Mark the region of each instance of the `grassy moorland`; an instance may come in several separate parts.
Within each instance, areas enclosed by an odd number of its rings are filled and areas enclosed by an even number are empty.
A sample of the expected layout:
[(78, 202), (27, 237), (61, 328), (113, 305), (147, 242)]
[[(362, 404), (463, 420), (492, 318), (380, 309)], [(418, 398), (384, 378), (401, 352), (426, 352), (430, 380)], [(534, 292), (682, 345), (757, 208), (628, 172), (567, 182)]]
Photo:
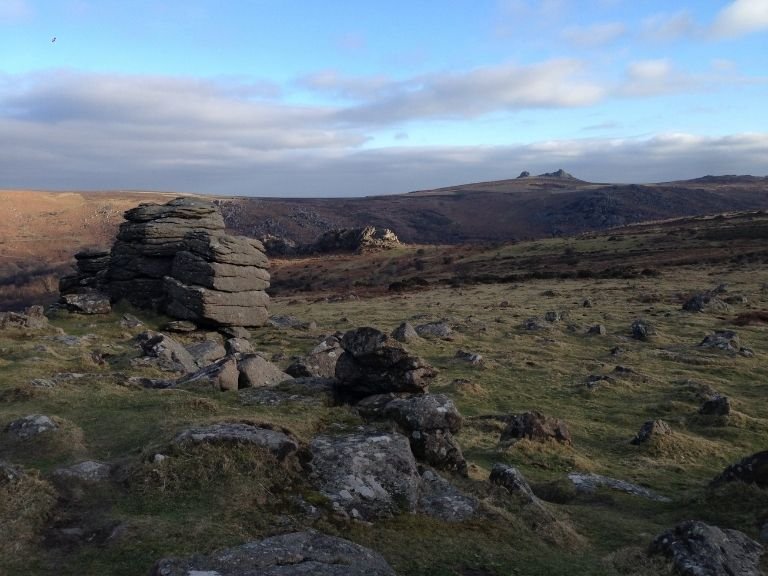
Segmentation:
[[(153, 460), (186, 425), (225, 420), (245, 420), (286, 426), (304, 443), (320, 432), (361, 423), (352, 406), (252, 406), (233, 393), (203, 389), (149, 390), (130, 384), (129, 375), (161, 376), (155, 369), (130, 362), (140, 355), (132, 340), (140, 330), (160, 327), (167, 319), (125, 308), (107, 316), (52, 315), (50, 329), (0, 331), (0, 426), (29, 413), (56, 417), (60, 433), (21, 446), (0, 433), (0, 457), (31, 471), (24, 483), (0, 487), (0, 574), (144, 574), (158, 557), (213, 550), (255, 537), (309, 527), (375, 548), (401, 575), (530, 575), (579, 574), (642, 576), (668, 573), (665, 563), (644, 553), (653, 536), (683, 520), (697, 519), (757, 536), (768, 509), (766, 490), (739, 484), (710, 489), (708, 482), (728, 464), (767, 447), (768, 315), (768, 218), (763, 213), (640, 226), (596, 235), (485, 247), (405, 247), (389, 253), (276, 262), (272, 314), (290, 314), (317, 326), (306, 330), (263, 328), (250, 331), (253, 346), (285, 368), (292, 356), (304, 354), (326, 334), (371, 325), (388, 332), (405, 320), (417, 324), (439, 319), (454, 327), (454, 340), (419, 340), (407, 346), (441, 370), (431, 391), (450, 395), (466, 420), (457, 438), (470, 464), (469, 478), (449, 477), (458, 487), (482, 500), (482, 514), (464, 523), (449, 524), (414, 514), (368, 524), (335, 518), (300, 468), (254, 450), (214, 448), (178, 451), (161, 463)], [(527, 441), (500, 445), (501, 416), (534, 409), (564, 420), (572, 433), (573, 445)], [(517, 465), (553, 514), (546, 519), (490, 488), (487, 478), (494, 461)], [(53, 489), (52, 470), (88, 458), (113, 463), (114, 480), (89, 490)], [(590, 495), (577, 494), (566, 477), (571, 471), (592, 472), (637, 483), (670, 499), (663, 503), (604, 489)], [(680, 309), (685, 297), (724, 284), (728, 309), (692, 313)], [(705, 335), (716, 330), (735, 330), (752, 357), (698, 347)], [(640, 446), (629, 443), (642, 424), (660, 417), (673, 428), (673, 434)], [(728, 417), (698, 415), (702, 399), (713, 391), (729, 396), (733, 409)], [(631, 338), (630, 323), (639, 317), (653, 324), (657, 333), (645, 342)], [(531, 331), (522, 325), (529, 318), (541, 318), (556, 311), (561, 319)], [(473, 367), (454, 357), (459, 348), (483, 355), (482, 364)], [(146, 326), (131, 328), (119, 324), (124, 311), (138, 316)], [(317, 505), (321, 514), (308, 515), (295, 497)], [(75, 526), (88, 536), (68, 540), (60, 534)], [(425, 281), (418, 285), (388, 286), (417, 276)], [(217, 336), (195, 333), (179, 338), (185, 342)], [(603, 335), (586, 334), (595, 323), (606, 327)]]

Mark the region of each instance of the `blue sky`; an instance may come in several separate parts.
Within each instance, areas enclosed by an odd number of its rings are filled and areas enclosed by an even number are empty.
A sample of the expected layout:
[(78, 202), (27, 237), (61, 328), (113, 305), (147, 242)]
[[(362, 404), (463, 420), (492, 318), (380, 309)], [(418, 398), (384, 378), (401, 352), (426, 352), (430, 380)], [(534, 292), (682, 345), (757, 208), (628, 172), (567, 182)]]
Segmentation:
[(768, 0), (662, 2), (654, 0), (503, 0), (317, 1), (279, 0), (225, 1), (0, 0), (0, 188), (113, 189), (153, 189), (264, 196), (341, 196), (395, 193), (474, 181), (515, 177), (522, 169), (537, 173), (561, 168), (591, 181), (646, 182), (695, 177), (708, 173), (768, 173)]

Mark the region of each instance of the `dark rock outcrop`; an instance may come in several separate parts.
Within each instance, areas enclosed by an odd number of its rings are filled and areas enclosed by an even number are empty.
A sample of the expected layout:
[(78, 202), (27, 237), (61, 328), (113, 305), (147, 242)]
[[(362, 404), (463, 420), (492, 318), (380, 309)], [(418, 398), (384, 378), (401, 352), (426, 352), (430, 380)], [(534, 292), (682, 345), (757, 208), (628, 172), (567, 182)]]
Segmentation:
[(719, 475), (712, 481), (712, 485), (718, 485), (728, 482), (737, 481), (749, 484), (755, 484), (762, 487), (768, 487), (768, 451), (762, 451), (746, 457), (736, 463), (729, 466)]
[(531, 411), (512, 416), (500, 437), (501, 442), (519, 439), (527, 439), (538, 441), (554, 440), (561, 443), (570, 445), (572, 442), (570, 433), (566, 424), (561, 420), (547, 416), (537, 411)]
[(731, 408), (729, 397), (718, 394), (707, 399), (703, 402), (699, 410), (700, 414), (704, 415), (725, 416), (730, 414)]
[(680, 524), (674, 528), (657, 536), (652, 543), (649, 550), (650, 554), (662, 554), (671, 559), (677, 572), (684, 576), (762, 576), (759, 563), (763, 547), (741, 532), (730, 529), (722, 529), (697, 521), (688, 521)]
[(385, 393), (422, 393), (426, 391), (431, 380), (438, 372), (424, 360), (411, 354), (397, 341), (374, 328), (364, 327), (347, 332), (341, 340), (341, 345), (344, 350), (337, 362), (335, 372), (336, 377), (339, 381), (339, 394), (356, 398)]
[(307, 531), (279, 535), (251, 542), (207, 555), (198, 555), (182, 559), (169, 558), (158, 561), (151, 570), (150, 576), (188, 576), (192, 575), (247, 576), (344, 576), (395, 576), (395, 572), (379, 554), (352, 542), (336, 537), (328, 536), (312, 531)]

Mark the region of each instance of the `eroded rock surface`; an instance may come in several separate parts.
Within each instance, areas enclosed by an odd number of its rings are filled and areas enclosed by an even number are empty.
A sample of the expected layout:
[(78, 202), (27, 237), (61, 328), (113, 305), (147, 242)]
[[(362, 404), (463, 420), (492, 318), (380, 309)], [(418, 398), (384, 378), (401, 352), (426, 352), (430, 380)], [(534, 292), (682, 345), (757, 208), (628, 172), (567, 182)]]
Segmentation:
[(274, 536), (216, 552), (209, 555), (198, 555), (181, 559), (163, 559), (157, 562), (150, 572), (150, 576), (340, 576), (395, 576), (395, 572), (378, 553), (344, 539), (325, 535), (312, 531), (305, 531)]
[(222, 444), (240, 444), (251, 445), (267, 449), (281, 460), (298, 450), (298, 443), (288, 432), (275, 429), (271, 427), (255, 425), (247, 423), (225, 422), (204, 426), (192, 427), (181, 432), (173, 439), (173, 444), (199, 444), (203, 443)]
[(310, 445), (312, 459), (310, 465), (312, 481), (318, 490), (330, 499), (335, 510), (354, 519), (371, 520), (390, 517), (400, 513), (415, 512), (418, 502), (420, 479), (415, 460), (406, 437), (396, 433), (384, 433), (373, 430), (363, 430), (358, 432), (336, 436), (322, 435), (313, 439)]
[(758, 563), (762, 552), (762, 546), (737, 530), (723, 529), (696, 521), (687, 521), (656, 537), (649, 548), (650, 554), (663, 554), (671, 559), (677, 572), (683, 576), (763, 576)]

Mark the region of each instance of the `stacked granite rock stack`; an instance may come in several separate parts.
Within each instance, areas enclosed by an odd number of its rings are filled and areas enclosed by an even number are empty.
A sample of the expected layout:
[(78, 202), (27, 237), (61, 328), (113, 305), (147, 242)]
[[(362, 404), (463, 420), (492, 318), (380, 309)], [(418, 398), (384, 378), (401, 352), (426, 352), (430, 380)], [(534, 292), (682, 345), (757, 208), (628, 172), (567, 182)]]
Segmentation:
[(250, 238), (227, 235), (221, 212), (215, 204), (195, 198), (178, 198), (164, 205), (143, 204), (127, 212), (109, 256), (102, 251), (93, 256), (78, 255), (78, 274), (61, 279), (60, 288), (62, 294), (87, 290), (98, 290), (107, 293), (113, 301), (126, 300), (136, 307), (163, 311), (173, 317), (209, 326), (260, 326), (266, 324), (268, 317), (267, 307), (269, 299), (265, 291), (269, 286), (268, 261), (261, 242)]

